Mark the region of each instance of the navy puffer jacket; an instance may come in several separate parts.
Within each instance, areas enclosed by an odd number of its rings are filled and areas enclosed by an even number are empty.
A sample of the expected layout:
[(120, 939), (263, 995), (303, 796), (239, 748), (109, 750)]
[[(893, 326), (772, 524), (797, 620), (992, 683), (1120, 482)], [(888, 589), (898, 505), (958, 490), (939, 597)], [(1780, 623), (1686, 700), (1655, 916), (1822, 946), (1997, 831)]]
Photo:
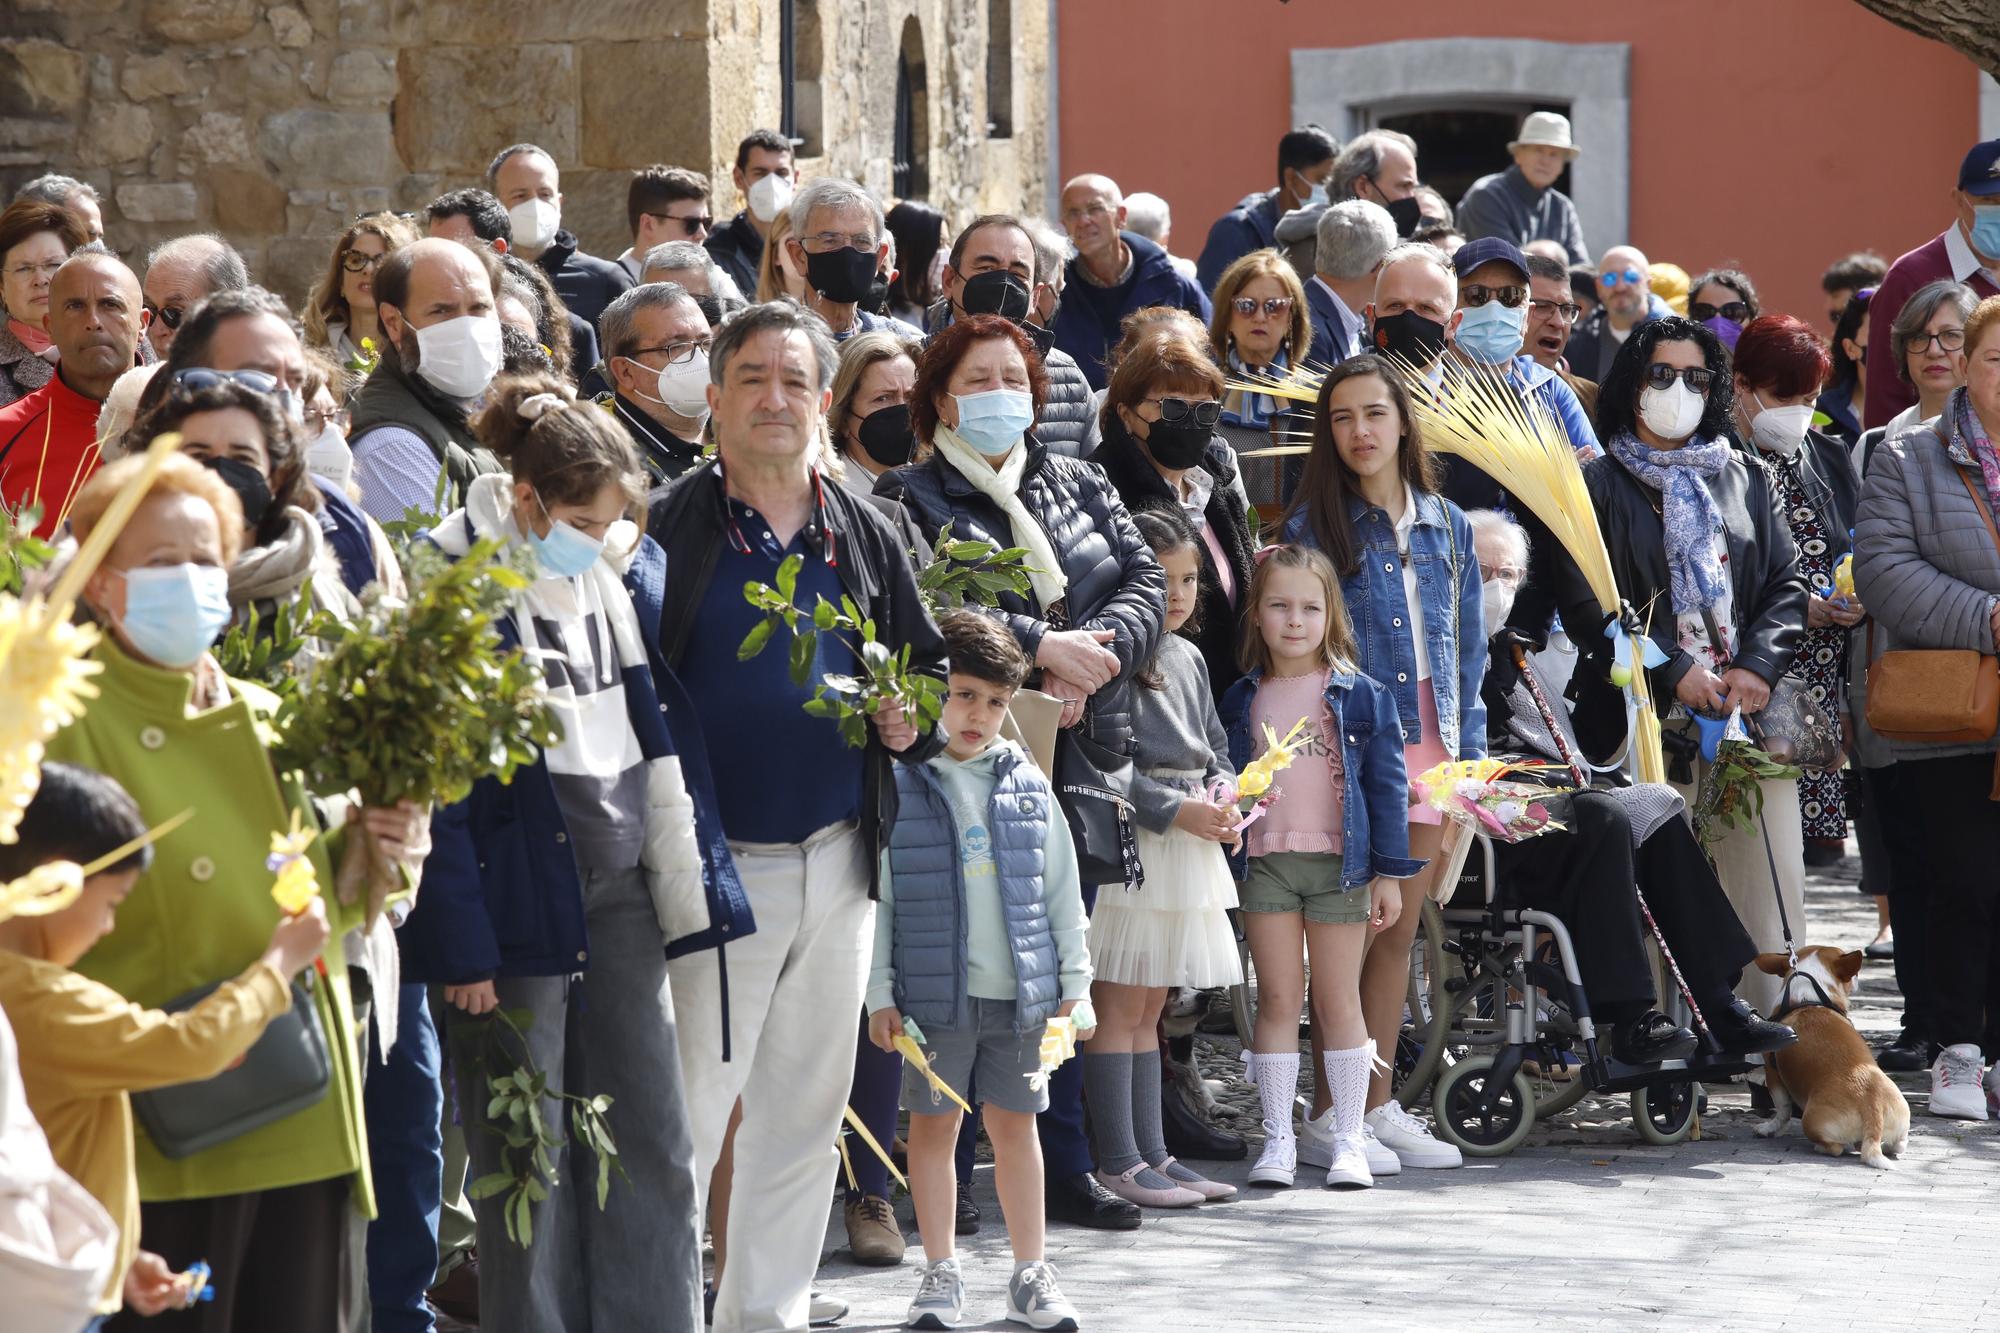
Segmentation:
[[(1129, 691), (1132, 673), (1152, 659), (1164, 622), (1165, 576), (1100, 467), (1054, 453), (1031, 434), (1024, 441), (1029, 453), (1021, 485), (1021, 499), (1046, 532), (1059, 559), (1068, 591), (1056, 613), (1037, 605), (1032, 596), (1003, 595), (996, 613), (1013, 632), (1032, 662), (1049, 629), (1110, 629), (1117, 635), (1109, 646), (1121, 661), (1120, 675), (1091, 698), (1092, 736), (1101, 743), (1130, 752)], [(922, 531), (933, 532), (949, 521), (955, 538), (993, 541), (1002, 548), (1015, 545), (1007, 516), (936, 452), (925, 460), (883, 474), (876, 492), (912, 508)]]

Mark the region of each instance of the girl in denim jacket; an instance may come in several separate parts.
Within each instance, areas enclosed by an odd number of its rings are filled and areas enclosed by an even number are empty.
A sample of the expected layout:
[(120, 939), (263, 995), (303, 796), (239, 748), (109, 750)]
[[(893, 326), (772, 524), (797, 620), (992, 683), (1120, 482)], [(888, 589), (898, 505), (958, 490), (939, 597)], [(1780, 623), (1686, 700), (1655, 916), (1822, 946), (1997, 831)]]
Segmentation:
[[(1487, 733), (1480, 689), (1487, 663), (1481, 576), (1464, 512), (1442, 497), (1403, 383), (1384, 361), (1364, 354), (1336, 366), (1321, 383), (1305, 475), (1283, 528), (1286, 538), (1324, 551), (1336, 571), (1357, 641), (1355, 665), (1389, 690), (1397, 707), (1407, 773), (1418, 774), (1446, 759), (1483, 757)], [(1369, 1033), (1382, 1049), (1393, 1049), (1402, 1021), (1412, 941), (1430, 882), (1428, 874), (1404, 881), (1402, 915), (1369, 951), (1360, 984)], [(1387, 1175), (1403, 1167), (1457, 1167), (1463, 1162), (1456, 1149), (1433, 1138), (1425, 1124), (1395, 1103), (1386, 1066), (1370, 1080), (1368, 1122), (1377, 1170)], [(1437, 812), (1420, 805), (1406, 813), (1411, 854), (1434, 863), (1443, 833)], [(1323, 1119), (1323, 1098), (1313, 1109)]]
[(1240, 903), (1259, 986), (1258, 1025), (1245, 1063), (1261, 1097), (1266, 1143), (1249, 1177), (1251, 1184), (1292, 1185), (1299, 1151), (1291, 1120), (1300, 1064), (1296, 1025), (1306, 986), (1305, 956), (1310, 957), (1313, 1028), (1326, 1047), (1314, 1076), (1331, 1102), (1332, 1117), (1327, 1184), (1361, 1188), (1372, 1184), (1362, 1120), (1375, 1048), (1364, 1021), (1359, 981), (1370, 938), (1391, 926), (1403, 910), (1398, 880), (1417, 874), (1424, 864), (1408, 857), (1407, 780), (1395, 705), (1387, 689), (1353, 668), (1355, 647), (1332, 566), (1323, 555), (1303, 546), (1280, 546), (1263, 553), (1249, 591), (1242, 658), (1247, 674), (1226, 695), (1221, 709), (1233, 766), (1239, 771), (1303, 718), (1308, 736), (1292, 765), (1278, 773), (1273, 788), (1282, 797), (1246, 829), (1247, 868)]

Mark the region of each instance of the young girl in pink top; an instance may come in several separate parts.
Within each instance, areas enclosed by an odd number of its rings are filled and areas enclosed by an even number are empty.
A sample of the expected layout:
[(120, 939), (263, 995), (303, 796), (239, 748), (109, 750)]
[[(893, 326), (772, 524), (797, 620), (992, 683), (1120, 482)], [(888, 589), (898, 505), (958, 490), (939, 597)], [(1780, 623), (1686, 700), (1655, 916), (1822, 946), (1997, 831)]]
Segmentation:
[(1247, 859), (1240, 904), (1258, 983), (1258, 1018), (1247, 1064), (1261, 1097), (1266, 1143), (1248, 1178), (1252, 1184), (1290, 1186), (1298, 1166), (1292, 1111), (1300, 1064), (1298, 1025), (1310, 959), (1312, 1019), (1326, 1046), (1321, 1071), (1334, 1105), (1334, 1137), (1326, 1183), (1346, 1187), (1371, 1186), (1362, 1121), (1375, 1050), (1363, 1017), (1358, 980), (1369, 937), (1394, 923), (1403, 906), (1399, 880), (1414, 876), (1424, 863), (1409, 858), (1407, 780), (1396, 704), (1388, 691), (1353, 667), (1355, 647), (1333, 568), (1324, 556), (1304, 546), (1280, 546), (1261, 553), (1247, 601), (1242, 660), (1248, 674), (1225, 695), (1221, 712), (1237, 772), (1304, 719), (1308, 740), (1272, 785), (1279, 798), (1246, 830)]

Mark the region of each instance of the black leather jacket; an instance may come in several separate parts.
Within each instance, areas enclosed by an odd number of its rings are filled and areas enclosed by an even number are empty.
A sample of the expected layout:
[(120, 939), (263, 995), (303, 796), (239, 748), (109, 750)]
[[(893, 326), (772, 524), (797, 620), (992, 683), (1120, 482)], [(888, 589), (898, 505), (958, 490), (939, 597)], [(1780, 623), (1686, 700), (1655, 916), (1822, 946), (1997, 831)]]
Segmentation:
[[(1038, 606), (1032, 598), (1003, 593), (997, 613), (1033, 661), (1044, 634), (1053, 629), (1110, 629), (1117, 635), (1109, 646), (1121, 661), (1120, 674), (1090, 698), (1090, 733), (1099, 742), (1128, 753), (1131, 749), (1130, 690), (1132, 674), (1152, 660), (1164, 624), (1165, 576), (1100, 467), (1053, 453), (1030, 433), (1025, 445), (1029, 452), (1019, 494), (1050, 540), (1068, 588), (1059, 610)], [(940, 454), (883, 474), (876, 492), (914, 509), (920, 529), (933, 534), (948, 521), (956, 538), (992, 541), (1004, 548), (1014, 545), (1011, 524), (997, 505), (979, 492)]]
[[(1724, 526), (1738, 650), (1733, 663), (1772, 683), (1789, 670), (1805, 628), (1807, 586), (1798, 570), (1789, 527), (1775, 509), (1761, 461), (1737, 451), (1708, 486)], [(1587, 464), (1584, 470), (1619, 592), (1646, 624), (1668, 661), (1648, 674), (1657, 711), (1664, 715), (1675, 701), (1674, 689), (1695, 660), (1678, 646), (1658, 494), (1608, 454)], [(1600, 755), (1614, 748), (1623, 734), (1622, 704), (1591, 685), (1606, 681), (1612, 643), (1601, 635), (1602, 616), (1594, 602), (1578, 601), (1573, 587), (1563, 601), (1564, 623), (1590, 664), (1580, 666), (1572, 689), (1578, 700), (1577, 728), (1589, 752)]]

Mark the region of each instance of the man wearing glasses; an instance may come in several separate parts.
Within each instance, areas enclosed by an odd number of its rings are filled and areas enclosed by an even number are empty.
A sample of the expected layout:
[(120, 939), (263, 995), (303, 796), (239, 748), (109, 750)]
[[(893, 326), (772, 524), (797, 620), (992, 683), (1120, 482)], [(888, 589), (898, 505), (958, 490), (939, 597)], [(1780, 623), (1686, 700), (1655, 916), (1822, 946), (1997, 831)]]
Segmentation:
[(656, 282), (629, 290), (608, 306), (600, 320), (600, 341), (604, 349), (606, 370), (613, 384), (612, 411), (631, 436), (652, 486), (659, 486), (691, 469), (702, 457), (704, 429), (710, 413), (708, 402), (710, 329), (699, 307), (684, 287), (670, 282)]
[(144, 308), (150, 317), (145, 333), (157, 357), (165, 360), (185, 315), (204, 300), (222, 291), (239, 290), (249, 286), (249, 276), (243, 259), (225, 240), (213, 234), (195, 234), (176, 238), (160, 245), (149, 255), (143, 286)]
[(1566, 348), (1582, 312), (1572, 293), (1571, 279), (1566, 264), (1528, 249), (1524, 253), (1528, 274), (1528, 292), (1525, 351), (1536, 363), (1560, 376), (1575, 394), (1587, 418), (1594, 416), (1598, 385), (1571, 372), (1565, 359)]
[(658, 245), (682, 240), (704, 246), (714, 228), (708, 180), (704, 175), (687, 169), (656, 164), (635, 173), (628, 189), (628, 221), (634, 244), (616, 259), (636, 284), (643, 280), (644, 257)]
[(861, 332), (884, 331), (920, 341), (923, 332), (902, 321), (862, 310), (859, 304), (889, 261), (890, 248), (882, 206), (855, 182), (829, 177), (815, 180), (800, 189), (790, 204), (793, 232), (785, 241), (795, 263), (807, 273), (808, 307), (825, 320), (837, 343)]
[(1601, 383), (1621, 345), (1640, 324), (1669, 312), (1665, 304), (1651, 297), (1647, 257), (1634, 246), (1621, 245), (1608, 248), (1599, 259), (1597, 282), (1600, 307), (1578, 325), (1568, 344), (1565, 354), (1573, 372)]

